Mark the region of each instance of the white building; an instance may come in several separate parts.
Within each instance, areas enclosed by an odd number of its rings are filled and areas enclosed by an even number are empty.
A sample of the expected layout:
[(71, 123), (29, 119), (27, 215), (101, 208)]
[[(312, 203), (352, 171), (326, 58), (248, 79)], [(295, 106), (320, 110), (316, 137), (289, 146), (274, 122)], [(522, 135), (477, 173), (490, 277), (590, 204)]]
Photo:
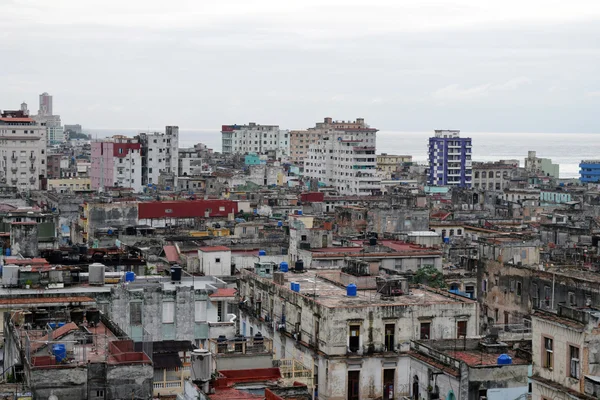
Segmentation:
[(0, 114), (0, 182), (11, 186), (15, 186), (21, 191), (40, 189), (40, 178), (46, 177), (46, 161), (47, 153), (46, 128), (38, 124), (32, 119), (18, 111), (16, 112), (7, 112)]
[(180, 148), (178, 152), (178, 176), (188, 176), (210, 174), (212, 173), (212, 168), (206, 160), (202, 158), (199, 152), (196, 148), (192, 147), (193, 148)]
[(152, 184), (158, 184), (161, 172), (168, 174), (173, 174), (175, 178), (178, 176), (179, 158), (178, 139), (179, 141), (179, 130), (178, 126), (166, 126), (165, 133), (141, 133), (139, 136), (142, 147), (143, 167), (142, 174), (143, 185)]
[(200, 272), (207, 276), (231, 276), (231, 263), (232, 257), (230, 248), (223, 246), (212, 246), (210, 247), (200, 247), (198, 251), (199, 263)]
[(228, 154), (245, 154), (249, 153), (264, 154), (268, 154), (276, 158), (280, 158), (284, 156), (289, 156), (290, 142), (289, 131), (280, 129), (278, 125), (260, 125), (252, 122), (247, 125), (222, 125), (222, 152)]
[(90, 174), (92, 189), (96, 190), (115, 186), (132, 188), (136, 192), (142, 191), (142, 169), (141, 146), (137, 139), (134, 139), (123, 136), (114, 136), (113, 138), (105, 139), (101, 141), (92, 142), (91, 151), (91, 167)]
[(304, 176), (333, 187), (342, 195), (372, 195), (381, 191), (381, 180), (377, 173), (377, 158), (375, 154), (376, 144), (376, 129), (365, 127), (361, 129), (342, 131), (335, 131), (325, 136), (320, 137), (316, 145), (311, 145), (304, 163)]

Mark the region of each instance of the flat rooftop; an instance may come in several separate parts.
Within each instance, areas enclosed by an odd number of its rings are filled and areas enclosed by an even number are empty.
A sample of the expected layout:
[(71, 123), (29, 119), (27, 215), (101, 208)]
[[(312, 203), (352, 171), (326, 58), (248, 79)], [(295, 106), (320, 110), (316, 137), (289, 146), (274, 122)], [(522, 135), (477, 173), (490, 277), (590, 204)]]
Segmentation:
[(307, 296), (314, 297), (315, 301), (320, 304), (327, 307), (346, 307), (351, 308), (364, 306), (367, 307), (379, 305), (384, 306), (398, 306), (444, 304), (453, 303), (476, 303), (476, 301), (460, 296), (445, 292), (425, 287), (415, 288), (410, 290), (410, 294), (391, 297), (383, 297), (375, 290), (359, 290), (356, 297), (347, 296), (345, 287), (339, 286), (318, 276), (316, 271), (309, 271), (299, 274), (291, 272), (284, 273), (285, 281), (285, 287), (290, 290), (290, 283), (295, 282), (300, 284), (300, 289), (299, 294)]

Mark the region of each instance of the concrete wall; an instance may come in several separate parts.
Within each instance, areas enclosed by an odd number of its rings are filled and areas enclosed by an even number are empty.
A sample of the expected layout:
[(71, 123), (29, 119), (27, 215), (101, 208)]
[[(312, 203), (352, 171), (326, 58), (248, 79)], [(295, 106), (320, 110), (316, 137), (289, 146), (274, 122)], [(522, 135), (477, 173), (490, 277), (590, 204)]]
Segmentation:
[(79, 400), (87, 398), (87, 367), (64, 367), (66, 368), (46, 369), (35, 369), (30, 372), (28, 384), (31, 388), (34, 399), (48, 399), (51, 394), (53, 394), (62, 400)]
[(198, 253), (200, 272), (204, 273), (207, 276), (231, 276), (232, 255), (230, 250), (226, 251), (215, 251), (205, 252), (199, 249)]
[(33, 258), (38, 256), (38, 223), (33, 223), (31, 224), (12, 224), (10, 232), (11, 236), (11, 247), (13, 255), (19, 254), (25, 257), (29, 257)]
[(273, 358), (272, 354), (254, 354), (238, 356), (233, 355), (231, 356), (224, 355), (215, 357), (217, 371), (238, 370), (250, 369), (271, 368), (273, 367)]
[(129, 365), (107, 365), (106, 380), (106, 400), (113, 400), (132, 398), (132, 393), (135, 398), (149, 398), (153, 392), (153, 366), (150, 364), (133, 364)]
[(381, 209), (376, 208), (368, 210), (367, 219), (368, 223), (367, 227), (368, 231), (378, 232), (378, 234), (399, 232), (422, 231), (427, 231), (429, 228), (429, 209), (423, 209), (402, 208), (396, 209)]

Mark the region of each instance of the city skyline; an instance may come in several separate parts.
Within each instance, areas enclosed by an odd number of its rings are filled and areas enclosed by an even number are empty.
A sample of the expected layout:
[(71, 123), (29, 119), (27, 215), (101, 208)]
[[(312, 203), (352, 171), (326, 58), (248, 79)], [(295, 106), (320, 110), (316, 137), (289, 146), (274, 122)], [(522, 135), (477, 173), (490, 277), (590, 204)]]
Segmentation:
[[(600, 132), (600, 125), (593, 116), (600, 103), (600, 88), (595, 83), (597, 41), (600, 4), (582, 0), (565, 5), (558, 2), (495, 2), (483, 4), (470, 0), (461, 0), (434, 6), (415, 1), (369, 3), (328, 1), (285, 4), (262, 0), (250, 6), (241, 1), (222, 4), (177, 3), (165, 11), (159, 2), (91, 2), (84, 8), (70, 1), (50, 5), (37, 0), (24, 5), (11, 1), (3, 7), (0, 23), (6, 36), (4, 56), (12, 62), (0, 65), (1, 103), (15, 108), (23, 101), (36, 105), (36, 96), (45, 91), (55, 96), (55, 111), (67, 122), (94, 128), (133, 128), (177, 124), (183, 129), (209, 129), (231, 122), (277, 124), (287, 129), (302, 129), (325, 115), (345, 119), (360, 115), (382, 130), (427, 131), (440, 127), (470, 131), (505, 132)], [(30, 62), (40, 57), (44, 63)]]

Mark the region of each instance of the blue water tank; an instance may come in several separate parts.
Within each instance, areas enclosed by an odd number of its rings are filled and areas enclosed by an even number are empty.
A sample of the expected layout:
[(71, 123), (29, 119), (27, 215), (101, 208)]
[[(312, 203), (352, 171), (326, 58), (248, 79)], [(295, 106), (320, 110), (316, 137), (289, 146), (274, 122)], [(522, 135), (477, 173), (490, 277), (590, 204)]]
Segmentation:
[(296, 286), (296, 290), (295, 291), (299, 293), (300, 291), (300, 283), (296, 282), (298, 283), (295, 283)]
[(125, 282), (133, 282), (135, 279), (135, 273), (131, 271), (127, 271), (125, 274)]
[(293, 282), (290, 282), (290, 289), (293, 291), (295, 291), (295, 284), (297, 283)]
[(347, 296), (352, 297), (358, 296), (357, 295), (357, 287), (354, 283), (351, 283), (346, 287), (347, 291)]
[(259, 251), (258, 255), (261, 256), (266, 256), (266, 251), (262, 250), (259, 250)]
[(501, 354), (497, 359), (497, 364), (500, 365), (511, 365), (512, 363), (512, 358), (507, 354)]
[(60, 328), (61, 327), (65, 326), (66, 323), (64, 322), (58, 322), (57, 326)]
[(52, 330), (56, 329), (57, 325), (55, 322), (49, 322), (48, 325)]
[(450, 242), (450, 238), (448, 237), (446, 237), (443, 239), (444, 243), (449, 243)]
[(278, 227), (282, 227), (283, 225), (283, 221), (278, 221), (277, 224)]
[(303, 211), (302, 210), (298, 210), (298, 215), (303, 215)]
[(11, 250), (10, 248), (6, 248), (5, 253), (5, 254), (7, 257), (11, 256)]
[(63, 344), (54, 344), (52, 347), (52, 353), (55, 357), (55, 359), (57, 363), (61, 363), (66, 360), (66, 346)]
[(280, 265), (280, 272), (287, 272), (289, 271), (289, 267), (287, 262), (281, 262)]

